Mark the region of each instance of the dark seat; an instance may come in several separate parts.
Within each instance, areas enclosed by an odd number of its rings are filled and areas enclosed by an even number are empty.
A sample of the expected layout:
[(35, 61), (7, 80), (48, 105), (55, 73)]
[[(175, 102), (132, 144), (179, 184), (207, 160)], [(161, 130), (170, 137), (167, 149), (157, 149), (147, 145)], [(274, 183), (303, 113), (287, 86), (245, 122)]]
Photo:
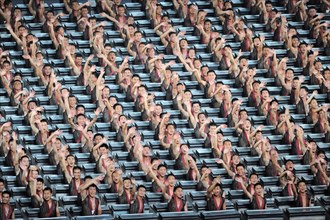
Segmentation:
[(187, 211), (189, 212), (164, 212), (159, 214), (160, 219), (163, 220), (183, 220), (187, 219), (192, 220), (199, 220), (199, 215), (198, 213)]
[(136, 220), (140, 219), (151, 220), (158, 220), (158, 215), (153, 213), (140, 213), (138, 214), (123, 214), (119, 216), (118, 215), (118, 220)]
[(237, 210), (233, 209), (229, 210), (217, 211), (205, 211), (201, 212), (201, 219), (204, 220), (208, 220), (215, 219), (213, 220), (224, 219), (240, 219), (241, 215), (240, 214)]
[(248, 220), (249, 219), (269, 219), (273, 220), (277, 219), (278, 220), (283, 219), (283, 210), (279, 209), (268, 209), (264, 210), (247, 210), (242, 214), (243, 218), (244, 219)]
[(285, 218), (283, 219), (297, 220), (302, 218), (308, 220), (325, 220), (326, 218), (326, 210), (319, 206), (314, 206), (312, 207), (305, 207), (288, 208), (285, 212)]

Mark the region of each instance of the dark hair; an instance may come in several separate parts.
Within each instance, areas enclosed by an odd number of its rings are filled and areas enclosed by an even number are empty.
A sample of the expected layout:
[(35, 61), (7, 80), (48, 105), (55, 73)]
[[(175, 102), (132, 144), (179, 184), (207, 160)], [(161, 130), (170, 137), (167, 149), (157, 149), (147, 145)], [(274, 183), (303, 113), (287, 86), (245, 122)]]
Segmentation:
[(88, 179), (93, 179), (92, 176), (88, 175), (84, 177), (84, 181), (86, 181)]
[(253, 175), (256, 175), (258, 178), (258, 174), (254, 172), (252, 172), (249, 176), (250, 179)]
[(95, 187), (97, 190), (97, 186), (95, 184), (91, 184), (91, 185), (87, 187), (87, 191), (88, 190), (92, 187)]
[(144, 185), (139, 185), (137, 188), (137, 191), (141, 188), (147, 189), (146, 188)]
[(259, 182), (254, 185), (254, 189), (258, 186), (262, 186), (260, 187), (264, 188), (264, 185), (261, 183)]
[(104, 138), (104, 135), (101, 133), (98, 133), (94, 134), (94, 135), (93, 139), (94, 141), (97, 136), (102, 136), (100, 137)]
[(4, 191), (0, 194), (2, 194), (2, 196), (6, 194), (10, 196), (8, 197), (11, 197), (11, 195), (10, 191)]
[(158, 170), (163, 167), (165, 167), (167, 170), (167, 166), (163, 164), (159, 164), (161, 165), (158, 165), (157, 170)]
[(48, 187), (45, 187), (43, 191), (43, 192), (48, 191), (52, 192), (51, 193), (52, 195), (53, 191), (52, 188)]
[[(240, 167), (240, 166), (244, 168), (245, 170), (245, 165), (241, 163), (240, 163), (236, 165), (236, 168)], [(233, 154), (233, 156), (234, 156), (234, 155)]]
[(109, 149), (109, 146), (105, 143), (103, 144), (98, 148), (105, 147), (107, 149)]
[(183, 189), (182, 186), (178, 185), (174, 187), (173, 192), (174, 192), (178, 189)]
[(25, 158), (27, 158), (29, 161), (29, 157), (27, 155), (23, 155), (20, 159), (19, 161), (21, 161)]
[(75, 170), (80, 170), (81, 172), (82, 168), (80, 166), (76, 166), (73, 168), (73, 172)]

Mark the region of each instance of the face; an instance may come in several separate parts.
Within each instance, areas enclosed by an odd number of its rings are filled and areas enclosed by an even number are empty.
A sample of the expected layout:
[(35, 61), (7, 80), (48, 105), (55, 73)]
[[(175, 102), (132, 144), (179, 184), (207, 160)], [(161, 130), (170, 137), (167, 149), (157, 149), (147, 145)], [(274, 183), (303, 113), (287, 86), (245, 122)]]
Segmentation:
[(186, 154), (190, 151), (189, 150), (188, 146), (184, 144), (184, 145), (181, 146), (181, 153)]
[(177, 188), (175, 192), (173, 192), (174, 196), (176, 196), (178, 198), (182, 198), (183, 194), (183, 190), (181, 188)]
[(0, 182), (0, 192), (2, 192), (4, 190), (5, 186), (3, 182)]
[(84, 114), (85, 113), (85, 109), (82, 107), (78, 107), (76, 113), (77, 114)]
[(22, 84), (18, 81), (16, 81), (13, 86), (15, 90), (21, 90), (22, 88)]
[(254, 42), (254, 46), (259, 47), (261, 44), (261, 42), (259, 38), (256, 38), (252, 41)]
[(175, 131), (175, 129), (173, 125), (169, 125), (167, 129), (167, 133), (171, 135), (173, 135)]
[(181, 40), (180, 43), (180, 47), (182, 48), (186, 48), (188, 44), (186, 40)]
[(37, 106), (35, 102), (30, 102), (28, 105), (28, 109), (31, 110), (35, 109)]
[(250, 180), (251, 184), (256, 184), (259, 180), (258, 181), (258, 176), (256, 175), (251, 175)]
[(115, 113), (117, 114), (121, 114), (122, 112), (122, 106), (118, 105), (115, 107)]
[(200, 114), (198, 117), (198, 119), (200, 123), (204, 123), (204, 122), (206, 118), (205, 114)]
[(206, 31), (210, 31), (212, 26), (213, 25), (209, 22), (205, 22), (204, 25), (205, 32)]
[(244, 129), (245, 131), (249, 131), (251, 128), (251, 122), (250, 121), (246, 121), (244, 124)]
[(241, 111), (240, 114), (240, 118), (244, 120), (248, 118), (248, 115), (246, 111)]
[(323, 70), (322, 69), (322, 63), (319, 61), (315, 63), (315, 69), (319, 71)]
[(120, 179), (120, 174), (119, 176), (118, 172), (114, 172), (112, 176), (113, 178), (113, 182), (118, 183)]
[(37, 190), (40, 191), (43, 189), (43, 183), (40, 181), (38, 181), (37, 184)]
[(32, 176), (30, 176), (34, 179), (37, 179), (38, 175), (38, 171), (36, 170), (32, 170)]
[(130, 189), (131, 185), (131, 180), (127, 179), (126, 179), (123, 184), (124, 184), (124, 188), (126, 189)]
[(245, 176), (245, 170), (243, 166), (240, 166), (236, 168), (237, 170), (237, 174), (240, 176)]
[(77, 102), (75, 97), (70, 97), (68, 98), (69, 104), (71, 107), (72, 107), (76, 105), (76, 101)]
[(81, 66), (82, 64), (82, 59), (83, 61), (82, 57), (76, 57), (75, 60), (76, 65), (77, 65)]
[(27, 159), (26, 157), (22, 159), (20, 163), (22, 167), (23, 166), (28, 167), (29, 166), (29, 162), (28, 157)]
[(95, 144), (96, 144), (100, 143), (103, 138), (101, 137), (103, 136), (98, 135), (96, 136), (95, 136), (94, 140)]
[(277, 160), (278, 156), (278, 155), (277, 151), (273, 150), (270, 152), (270, 156), (272, 160)]
[(299, 39), (297, 38), (293, 38), (292, 41), (292, 46), (294, 47), (298, 47), (299, 45)]
[(261, 95), (264, 100), (268, 98), (269, 98), (269, 92), (267, 90), (263, 90), (265, 91), (262, 91)]
[(4, 194), (3, 196), (2, 194), (2, 202), (5, 204), (9, 204), (10, 200), (10, 196), (8, 194)]
[(142, 37), (142, 34), (140, 33), (136, 33), (135, 35), (135, 39), (137, 42), (141, 41)]
[(292, 79), (293, 81), (294, 74), (292, 70), (288, 70), (286, 73), (286, 79), (291, 81)]
[(110, 93), (110, 89), (106, 87), (102, 90), (102, 96), (105, 98), (109, 97)]
[(146, 189), (142, 187), (140, 187), (138, 191), (138, 195), (143, 198), (144, 196), (145, 198), (146, 190)]
[(303, 44), (299, 46), (301, 52), (304, 53), (307, 51), (307, 46), (304, 44)]
[(294, 168), (294, 163), (291, 161), (289, 161), (285, 164), (286, 170), (288, 170), (292, 171)]
[(75, 162), (75, 158), (71, 156), (67, 158), (67, 162), (69, 166), (74, 166)]
[(168, 177), (167, 180), (170, 186), (174, 186), (176, 184), (176, 180), (174, 176), (172, 176), (172, 175)]
[(56, 139), (55, 144), (56, 149), (59, 150), (60, 150), (62, 145), (61, 141)]
[(257, 185), (255, 188), (255, 193), (260, 196), (263, 194), (263, 187), (261, 185)]
[(80, 179), (81, 173), (80, 169), (75, 169), (73, 173), (75, 179)]
[(307, 91), (304, 89), (300, 89), (299, 95), (301, 96), (299, 97), (306, 97), (307, 95)]
[(167, 171), (166, 167), (161, 167), (158, 171), (158, 172), (161, 177), (164, 177), (165, 176)]
[(95, 197), (96, 193), (96, 187), (89, 187), (88, 192), (90, 197), (93, 197), (91, 198)]
[(220, 196), (221, 194), (221, 188), (218, 186), (216, 186), (213, 190), (213, 194), (216, 196)]
[(298, 185), (298, 191), (301, 192), (306, 192), (307, 188), (305, 183), (304, 182), (300, 182)]
[(144, 147), (142, 151), (143, 156), (147, 157), (150, 156), (150, 148), (148, 147)]
[(86, 118), (85, 117), (81, 115), (81, 117), (80, 115), (77, 119), (77, 124), (79, 125), (83, 125), (81, 126), (85, 125), (86, 121)]
[(49, 201), (51, 198), (52, 194), (49, 190), (45, 190), (43, 194), (44, 199), (45, 201)]
[(101, 156), (102, 155), (107, 155), (108, 153), (108, 149), (105, 147), (100, 147), (102, 148), (99, 148)]
[(223, 136), (221, 133), (217, 133), (217, 141), (221, 143), (222, 142), (224, 137)]
[(232, 157), (232, 161), (234, 165), (235, 165), (239, 164), (240, 160), (238, 155), (236, 155)]

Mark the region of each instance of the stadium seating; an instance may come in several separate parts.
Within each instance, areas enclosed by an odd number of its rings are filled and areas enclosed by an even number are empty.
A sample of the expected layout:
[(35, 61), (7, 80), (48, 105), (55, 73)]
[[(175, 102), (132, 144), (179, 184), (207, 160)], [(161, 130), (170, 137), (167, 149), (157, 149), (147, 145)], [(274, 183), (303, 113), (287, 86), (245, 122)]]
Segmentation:
[[(275, 126), (265, 126), (263, 131), (277, 150), (282, 161), (289, 159), (294, 161), (297, 176), (307, 182), (309, 191), (313, 196), (315, 206), (304, 208), (293, 208), (294, 197), (281, 196), (281, 187), (278, 187), (279, 177), (265, 177), (265, 167), (258, 166), (259, 157), (252, 156), (249, 148), (237, 147), (238, 139), (233, 128), (222, 129), (224, 136), (232, 141), (233, 149), (247, 166), (248, 173), (256, 172), (267, 193), (267, 210), (248, 210), (250, 202), (245, 198), (242, 190), (230, 190), (232, 180), (228, 175), (224, 168), (220, 168), (213, 158), (211, 149), (203, 148), (204, 140), (195, 138), (194, 131), (178, 110), (173, 109), (173, 100), (165, 100), (165, 93), (161, 91), (161, 83), (152, 83), (143, 65), (134, 65), (130, 62), (131, 69), (139, 75), (149, 91), (155, 94), (156, 102), (161, 102), (165, 112), (171, 112), (171, 119), (182, 136), (184, 142), (189, 143), (190, 154), (197, 158), (196, 163), (199, 169), (203, 163), (212, 168), (212, 176), (222, 175), (221, 183), (226, 195), (227, 211), (206, 211), (205, 191), (196, 191), (197, 181), (186, 181), (186, 170), (174, 170), (174, 161), (169, 159), (168, 151), (160, 149), (160, 142), (154, 139), (154, 131), (150, 129), (149, 122), (142, 120), (140, 112), (134, 112), (134, 104), (125, 101), (125, 96), (115, 81), (115, 76), (106, 76), (105, 81), (112, 93), (124, 107), (124, 113), (134, 120), (143, 138), (143, 142), (151, 146), (153, 156), (159, 157), (168, 166), (168, 173), (173, 173), (187, 196), (189, 212), (183, 213), (167, 212), (167, 204), (162, 202), (161, 194), (148, 192), (146, 196), (145, 214), (129, 214), (129, 205), (118, 204), (118, 194), (110, 193), (108, 184), (98, 184), (99, 195), (102, 201), (103, 214), (99, 216), (81, 216), (81, 207), (77, 207), (77, 196), (69, 196), (69, 185), (64, 183), (64, 177), (57, 174), (57, 167), (50, 164), (49, 158), (42, 145), (37, 145), (30, 126), (24, 122), (24, 117), (16, 114), (17, 108), (10, 105), (9, 98), (4, 89), (0, 87), (0, 108), (5, 114), (5, 121), (10, 120), (19, 137), (19, 143), (26, 149), (32, 164), (38, 165), (45, 184), (53, 189), (53, 195), (59, 203), (62, 217), (54, 218), (59, 220), (70, 219), (82, 220), (97, 219), (114, 219), (123, 220), (144, 219), (148, 220), (157, 219), (171, 220), (180, 219), (288, 219), (330, 219), (330, 201), (326, 185), (312, 185), (313, 177), (309, 166), (301, 165), (301, 158), (295, 155), (290, 155), (291, 146), (281, 144), (282, 136), (275, 133)], [(32, 70), (21, 57), (21, 51), (17, 51), (16, 43), (1, 23), (0, 28), (0, 46), (9, 51), (14, 71), (23, 74), (25, 88), (36, 91), (36, 97), (40, 106), (44, 107), (43, 118), (48, 118), (50, 130), (62, 129), (63, 133), (61, 137), (69, 146), (70, 152), (75, 156), (85, 175), (96, 176), (96, 164), (89, 161), (89, 153), (82, 153), (80, 144), (74, 143), (71, 127), (64, 122), (63, 115), (58, 112), (58, 106), (51, 104), (49, 99), (44, 93), (45, 87), (40, 85)], [(57, 79), (75, 95), (79, 103), (85, 106), (87, 116), (93, 117), (96, 104), (92, 104), (90, 95), (86, 95), (86, 87), (77, 85), (76, 76), (71, 76), (63, 60), (58, 59), (49, 34), (42, 31), (42, 24), (34, 22), (25, 4), (16, 4), (24, 13), (23, 20), (29, 31), (37, 36), (46, 63), (51, 63), (57, 75)], [(173, 17), (171, 21), (179, 31), (185, 30), (189, 45), (195, 47), (197, 56), (212, 69), (216, 70), (217, 78), (231, 87), (232, 96), (243, 100), (242, 108), (246, 109), (255, 126), (265, 123), (265, 116), (257, 116), (257, 108), (247, 106), (247, 99), (242, 96), (242, 89), (234, 88), (234, 80), (229, 79), (227, 71), (218, 70), (218, 64), (211, 59), (211, 54), (207, 52), (206, 45), (200, 44), (200, 38), (193, 35), (193, 28), (183, 26), (183, 19)], [(150, 190), (150, 182), (145, 181), (145, 174), (138, 170), (138, 162), (129, 160), (128, 153), (123, 148), (123, 142), (116, 142), (116, 132), (110, 131), (109, 124), (99, 119), (93, 128), (93, 132), (100, 132), (107, 136), (113, 158), (117, 159), (117, 166), (121, 167), (125, 175), (132, 175), (139, 184), (143, 184)], [(26, 194), (26, 187), (17, 187), (14, 167), (4, 166), (4, 156), (0, 160), (0, 174), (6, 182), (6, 188), (12, 192), (12, 203), (16, 205), (15, 214), (17, 219), (37, 219), (39, 208), (31, 208), (31, 200)], [(324, 135), (313, 133), (313, 125), (305, 124), (305, 115), (295, 114), (295, 105), (289, 105), (289, 97), (280, 95), (281, 88), (274, 84), (274, 79), (264, 78), (265, 70), (258, 68), (256, 78), (268, 83), (271, 96), (276, 98), (281, 106), (289, 109), (293, 121), (303, 127), (305, 135), (317, 141), (318, 148), (324, 150), (330, 163), (330, 144), (323, 142)], [(134, 16), (135, 22), (147, 41), (153, 43), (158, 54), (164, 53), (164, 48), (146, 16), (141, 4), (137, 2), (124, 2), (128, 15)], [(218, 124), (226, 123), (228, 119), (219, 117), (219, 109), (212, 108), (210, 99), (206, 99), (197, 82), (189, 80), (189, 75), (179, 62), (170, 68), (177, 71), (181, 79), (192, 92), (194, 101), (199, 101), (204, 111)], [(243, 6), (244, 0), (232, 0), (235, 12), (247, 21), (247, 26), (266, 37), (266, 45), (276, 49), (276, 53), (279, 58), (286, 56), (287, 52), (282, 43), (272, 41), (272, 35), (264, 31), (264, 25), (257, 23), (258, 15), (251, 15)], [(82, 33), (75, 30), (76, 24), (68, 21), (68, 16), (62, 16), (60, 22), (65, 28), (67, 35), (77, 46), (77, 51), (83, 54), (86, 60), (91, 52), (89, 41), (83, 40)], [(128, 53), (118, 32), (113, 30), (113, 23), (108, 21), (105, 27), (107, 38), (117, 52), (117, 61), (119, 64)], [(212, 20), (214, 28), (221, 33), (222, 28), (209, 1), (194, 1), (199, 8), (208, 11), (207, 18)], [(307, 37), (308, 33), (302, 29), (303, 22), (293, 22), (293, 15), (286, 14), (286, 9), (282, 7), (275, 7), (285, 15), (290, 25), (296, 27), (302, 40), (309, 43), (315, 42)], [(46, 11), (51, 9), (57, 12), (64, 11), (64, 4), (50, 1), (46, 6)], [(176, 12), (171, 1), (160, 2), (167, 14), (175, 16)], [(231, 35), (223, 35), (237, 54), (241, 43), (236, 43)], [(322, 48), (314, 48), (321, 51), (319, 58), (325, 67), (330, 67), (330, 59), (322, 53)], [(319, 103), (328, 103), (326, 94), (319, 94), (315, 97)], [(319, 90), (319, 86), (309, 85), (309, 80), (307, 76), (304, 84), (311, 90)], [(164, 61), (177, 60), (175, 55), (165, 55)], [(90, 15), (95, 13), (95, 2), (91, 0)], [(296, 75), (300, 75), (303, 69), (294, 67)], [(251, 67), (256, 65), (256, 61), (250, 60)], [(325, 19), (330, 19), (330, 13), (326, 13)], [(98, 22), (104, 19), (96, 15)]]

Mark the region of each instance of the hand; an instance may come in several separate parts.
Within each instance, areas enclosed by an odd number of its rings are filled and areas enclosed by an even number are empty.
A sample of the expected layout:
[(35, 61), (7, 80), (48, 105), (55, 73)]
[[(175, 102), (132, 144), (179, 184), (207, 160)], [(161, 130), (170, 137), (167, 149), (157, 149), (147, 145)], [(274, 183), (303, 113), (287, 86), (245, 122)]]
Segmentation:
[(11, 126), (11, 122), (6, 122), (0, 127), (10, 127)]
[(88, 58), (88, 60), (92, 60), (94, 58), (94, 54), (91, 54)]
[(100, 141), (104, 144), (106, 144), (108, 140), (108, 136), (106, 136)]
[(62, 94), (63, 98), (69, 98), (69, 91), (65, 89), (63, 91), (62, 89)]
[(12, 138), (15, 140), (17, 140), (17, 135), (15, 131), (13, 131), (12, 134)]
[(273, 99), (269, 97), (269, 98), (266, 99), (266, 102), (271, 102)]
[(32, 97), (30, 98), (35, 97), (35, 94), (36, 92), (34, 90), (29, 93), (29, 97)]
[(322, 13), (318, 15), (318, 17), (320, 20), (324, 18), (325, 15)]
[(30, 55), (26, 54), (21, 56), (23, 57), (23, 58), (27, 60), (28, 60), (32, 57)]
[(315, 89), (312, 94), (313, 95), (317, 95), (318, 93), (317, 89), (316, 91)]
[(11, 25), (7, 23), (8, 24), (5, 24), (6, 29), (8, 30), (12, 30), (12, 29)]
[(225, 124), (221, 124), (220, 126), (221, 130), (223, 128), (227, 128), (227, 125)]
[(175, 64), (176, 62), (173, 60), (171, 60), (168, 64), (171, 66)]
[(53, 133), (57, 136), (61, 134), (63, 132), (59, 129), (57, 130)]
[(104, 175), (99, 175), (101, 176), (96, 177), (96, 180), (100, 182), (103, 181), (104, 177)]
[(260, 125), (255, 129), (261, 131), (262, 131), (262, 130), (264, 126), (265, 125)]
[(243, 183), (243, 179), (240, 177), (236, 177), (235, 179), (237, 182), (242, 184)]
[(75, 129), (79, 131), (83, 131), (84, 128), (80, 125), (75, 125)]
[(101, 114), (101, 109), (99, 108), (97, 108), (94, 112), (95, 116), (99, 116), (100, 112)]
[(217, 176), (213, 181), (215, 183), (220, 183), (221, 181), (221, 176)]
[(204, 29), (203, 28), (203, 25), (199, 24), (200, 25), (196, 25), (196, 28), (200, 30)]
[(215, 160), (217, 164), (223, 164), (225, 162), (221, 159), (217, 159)]
[(41, 111), (41, 113), (44, 109), (44, 107), (38, 107), (34, 108), (38, 111)]
[(261, 35), (260, 36), (260, 41), (263, 42), (265, 41), (265, 36)]

